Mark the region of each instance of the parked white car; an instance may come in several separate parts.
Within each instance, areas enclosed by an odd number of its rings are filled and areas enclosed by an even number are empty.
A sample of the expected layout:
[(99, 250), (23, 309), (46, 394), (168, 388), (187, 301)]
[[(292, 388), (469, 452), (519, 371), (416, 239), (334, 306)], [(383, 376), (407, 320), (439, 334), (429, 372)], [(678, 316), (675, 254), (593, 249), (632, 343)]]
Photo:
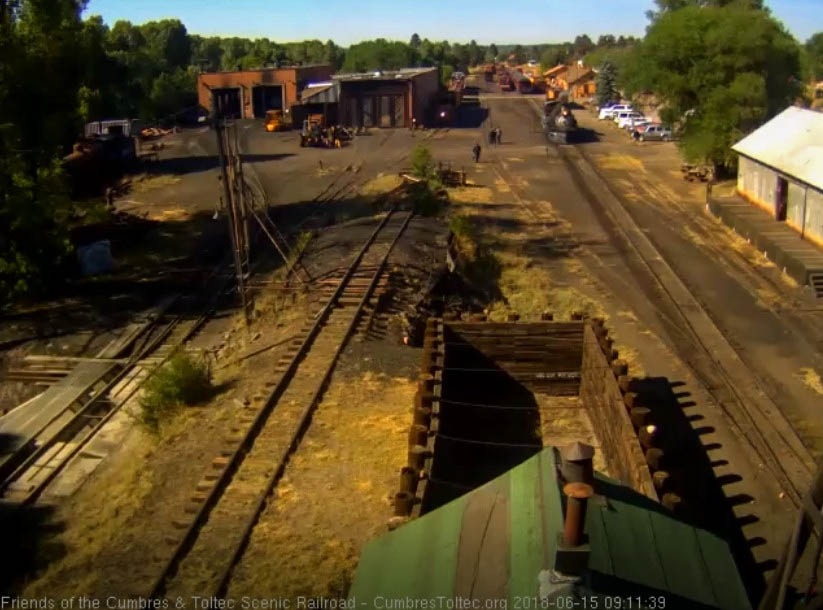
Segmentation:
[(606, 107), (605, 107), (600, 110), (599, 117), (600, 120), (610, 119), (614, 118), (615, 114), (622, 112), (633, 111), (633, 107), (629, 104), (618, 104)]
[(626, 111), (615, 114), (613, 118), (614, 123), (619, 127), (623, 127), (628, 120), (633, 120), (637, 119), (642, 118), (642, 114), (635, 111)]
[(622, 129), (633, 122), (642, 120), (646, 118), (642, 113), (634, 111), (636, 112), (621, 113), (616, 120), (618, 127)]

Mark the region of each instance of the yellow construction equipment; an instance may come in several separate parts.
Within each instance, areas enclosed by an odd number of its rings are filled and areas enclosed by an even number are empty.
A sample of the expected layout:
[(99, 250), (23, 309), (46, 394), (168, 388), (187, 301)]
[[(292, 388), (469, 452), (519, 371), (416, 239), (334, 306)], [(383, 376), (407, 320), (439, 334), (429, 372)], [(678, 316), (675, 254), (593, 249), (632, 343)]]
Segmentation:
[(265, 128), (267, 132), (271, 132), (287, 130), (291, 128), (291, 126), (287, 121), (283, 110), (268, 110), (265, 115)]

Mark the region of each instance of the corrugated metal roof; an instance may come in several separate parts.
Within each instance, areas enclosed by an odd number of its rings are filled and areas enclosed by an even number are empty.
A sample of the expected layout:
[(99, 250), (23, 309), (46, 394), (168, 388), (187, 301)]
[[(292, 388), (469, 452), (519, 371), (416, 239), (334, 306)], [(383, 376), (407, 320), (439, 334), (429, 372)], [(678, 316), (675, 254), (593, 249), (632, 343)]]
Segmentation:
[(353, 73), (335, 74), (332, 78), (338, 81), (380, 80), (399, 79), (409, 79), (422, 74), (437, 70), (437, 67), (426, 67), (422, 68), (403, 68), (396, 70), (378, 70), (373, 72), (361, 73)]
[(823, 191), (823, 113), (792, 106), (782, 112), (734, 145), (732, 150), (770, 167)]
[(301, 94), (301, 103), (335, 103), (339, 101), (339, 84), (328, 84), (304, 89)]
[[(508, 600), (508, 608), (525, 608), (521, 600), (532, 600), (547, 593), (570, 598), (573, 592), (546, 581), (554, 565), (559, 533), (563, 530), (562, 495), (557, 481), (554, 449), (547, 448), (510, 471), (479, 488), (370, 542), (363, 550), (349, 594), (359, 607), (388, 607), (386, 600), (407, 599), (460, 598), (476, 600)], [(591, 549), (587, 578), (576, 593), (587, 596), (589, 607), (593, 607), (592, 596), (604, 599), (616, 595), (666, 595), (666, 607), (711, 608), (742, 610), (751, 608), (727, 544), (720, 538), (679, 521), (657, 503), (615, 481), (596, 474), (595, 497), (588, 504), (585, 529)], [(501, 607), (481, 604), (475, 607)]]

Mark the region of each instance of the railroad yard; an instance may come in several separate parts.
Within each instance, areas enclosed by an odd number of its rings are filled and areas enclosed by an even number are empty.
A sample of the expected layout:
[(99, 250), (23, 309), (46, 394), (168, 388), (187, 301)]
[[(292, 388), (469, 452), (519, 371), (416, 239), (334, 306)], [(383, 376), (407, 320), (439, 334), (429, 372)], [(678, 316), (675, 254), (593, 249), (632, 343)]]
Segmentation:
[[(423, 129), (373, 127), (338, 149), (301, 147), (294, 131), (267, 133), (262, 119), (236, 119), (230, 126), (243, 177), (259, 208), (249, 216), (250, 257), (240, 299), (229, 237), (215, 129), (191, 126), (161, 137), (158, 158), (129, 180), (113, 202), (121, 223), (112, 241), (117, 266), (107, 278), (84, 284), (81, 295), (3, 319), (4, 373), (0, 395), (3, 538), (11, 549), (0, 562), (0, 589), (27, 598), (195, 599), (261, 598), (343, 600), (350, 593), (364, 549), (526, 462), (546, 447), (592, 446), (594, 471), (622, 482), (695, 530), (706, 530), (726, 543), (749, 603), (759, 599), (785, 548), (823, 448), (823, 426), (819, 414), (823, 305), (747, 242), (706, 212), (706, 184), (682, 181), (675, 142), (633, 142), (582, 105), (573, 109), (586, 141), (557, 145), (541, 129), (544, 94), (505, 93), (480, 75), (469, 75), (455, 124)], [(148, 380), (180, 352), (202, 359), (210, 372), (210, 394), (150, 432), (140, 419), (140, 396)], [(420, 145), (461, 178), (422, 205), (416, 197), (413, 158)], [(673, 607), (744, 607), (721, 601), (720, 587), (701, 601), (671, 583)], [(819, 567), (804, 554), (798, 573), (805, 577)], [(492, 127), (502, 130), (500, 144), (487, 143)], [(619, 552), (614, 548), (609, 568), (618, 576)], [(471, 158), (474, 144), (483, 144), (478, 163)]]

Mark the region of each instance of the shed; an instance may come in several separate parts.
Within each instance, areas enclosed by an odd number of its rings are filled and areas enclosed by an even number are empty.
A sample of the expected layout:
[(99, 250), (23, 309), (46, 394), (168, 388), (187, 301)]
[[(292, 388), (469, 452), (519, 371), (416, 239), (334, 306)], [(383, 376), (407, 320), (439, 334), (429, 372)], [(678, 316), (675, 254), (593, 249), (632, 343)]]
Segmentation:
[(823, 113), (791, 106), (734, 145), (731, 149), (739, 154), (737, 191), (743, 198), (774, 216), (777, 221), (784, 221), (804, 237), (823, 246)]
[(429, 115), (440, 87), (438, 68), (404, 68), (398, 70), (348, 74), (338, 74), (333, 77), (335, 82), (339, 84), (339, 113), (340, 121), (343, 125), (353, 127), (410, 127), (414, 117), (419, 125), (423, 123), (423, 118)]
[[(632, 607), (709, 608), (744, 610), (751, 607), (727, 543), (711, 533), (680, 522), (657, 503), (623, 485), (596, 473), (593, 496), (586, 511), (585, 530), (590, 548), (587, 568), (577, 584), (565, 583), (554, 570), (558, 538), (563, 529), (563, 498), (556, 467), (556, 449), (549, 447), (486, 484), (370, 542), (362, 552), (348, 597), (359, 607), (382, 608), (414, 607), (423, 608), (453, 607), (458, 608), (629, 607), (628, 602), (614, 606), (615, 597), (632, 598)], [(462, 599), (462, 605), (437, 605), (437, 601)], [(410, 601), (419, 605), (401, 605)]]

